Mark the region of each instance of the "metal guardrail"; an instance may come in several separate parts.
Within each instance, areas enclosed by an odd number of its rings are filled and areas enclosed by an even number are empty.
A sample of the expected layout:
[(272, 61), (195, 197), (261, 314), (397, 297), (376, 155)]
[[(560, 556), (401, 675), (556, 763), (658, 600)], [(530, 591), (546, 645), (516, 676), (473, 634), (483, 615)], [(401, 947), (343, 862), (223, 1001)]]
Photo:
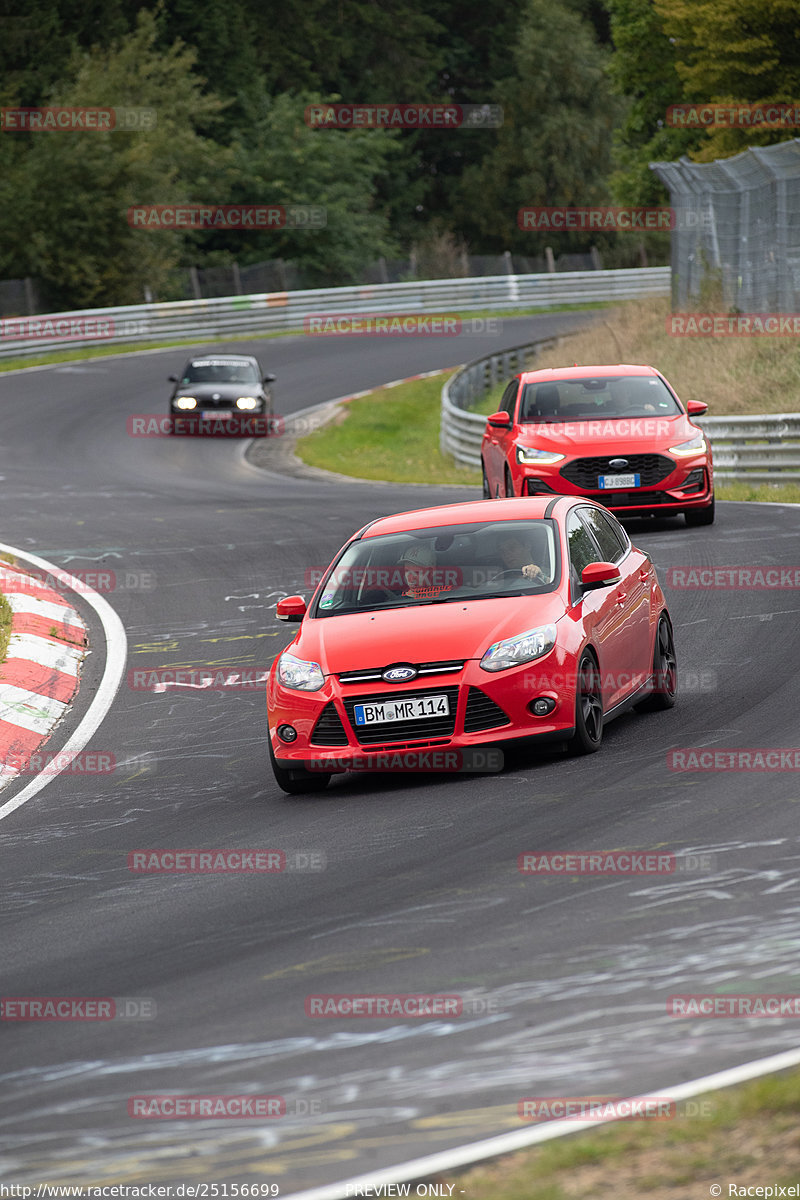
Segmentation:
[[(714, 457), (714, 475), (718, 479), (754, 482), (780, 482), (800, 480), (800, 413), (737, 416), (705, 416), (693, 419), (708, 435)], [(440, 447), (443, 453), (450, 453), (460, 464), (480, 469), (480, 449), (487, 416), (468, 411), (470, 405), (497, 384), (524, 370), (531, 369), (537, 350), (554, 347), (563, 339), (557, 338), (528, 344), (477, 360), (463, 367), (444, 384), (441, 395)]]
[(115, 307), (0, 320), (0, 358), (13, 358), (56, 349), (76, 348), (100, 343), (116, 345), (195, 338), (200, 340), (262, 335), (276, 331), (302, 329), (305, 317), (318, 314), (431, 313), (492, 309), (549, 307), (555, 304), (601, 302), (670, 294), (670, 267), (477, 277), (233, 296), (223, 298)]

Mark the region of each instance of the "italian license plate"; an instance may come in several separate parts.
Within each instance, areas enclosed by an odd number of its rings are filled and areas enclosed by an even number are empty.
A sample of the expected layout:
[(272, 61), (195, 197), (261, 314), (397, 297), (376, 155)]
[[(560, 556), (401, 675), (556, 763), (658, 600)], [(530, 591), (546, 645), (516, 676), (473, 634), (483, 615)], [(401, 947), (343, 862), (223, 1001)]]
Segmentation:
[(376, 703), (358, 704), (354, 705), (355, 722), (358, 726), (407, 720), (432, 718), (449, 715), (449, 701), (447, 696), (443, 694), (420, 697), (406, 696), (393, 700)]
[(600, 489), (608, 489), (615, 490), (631, 488), (638, 488), (640, 485), (640, 474), (627, 474), (625, 475), (610, 475), (600, 476), (598, 482)]
[(216, 411), (203, 411), (200, 418), (205, 421), (232, 419), (233, 414), (230, 410), (218, 410)]

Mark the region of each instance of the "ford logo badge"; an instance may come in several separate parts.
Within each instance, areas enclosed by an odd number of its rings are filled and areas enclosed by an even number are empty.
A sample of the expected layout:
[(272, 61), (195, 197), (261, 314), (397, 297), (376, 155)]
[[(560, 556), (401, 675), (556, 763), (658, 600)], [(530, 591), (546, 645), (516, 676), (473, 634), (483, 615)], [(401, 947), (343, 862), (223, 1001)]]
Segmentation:
[(388, 683), (396, 683), (409, 681), (417, 676), (418, 672), (417, 668), (409, 664), (390, 667), (386, 668), (382, 673), (382, 679)]
[(628, 466), (628, 460), (624, 458), (612, 458), (609, 463), (610, 466), (616, 469), (620, 469), (624, 468)]

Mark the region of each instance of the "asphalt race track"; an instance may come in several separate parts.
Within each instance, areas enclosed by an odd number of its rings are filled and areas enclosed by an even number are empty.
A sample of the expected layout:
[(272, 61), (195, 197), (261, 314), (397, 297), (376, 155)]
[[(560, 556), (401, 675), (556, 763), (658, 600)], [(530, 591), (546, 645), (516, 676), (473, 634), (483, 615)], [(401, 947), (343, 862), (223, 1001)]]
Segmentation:
[[(670, 749), (797, 746), (798, 594), (783, 590), (670, 590), (683, 693), (670, 713), (625, 716), (608, 727), (600, 756), (569, 760), (556, 751), (493, 776), (337, 777), (322, 797), (288, 798), (274, 785), (267, 757), (263, 692), (170, 687), (158, 692), (123, 687), (88, 749), (113, 753), (120, 765), (112, 775), (60, 776), (0, 824), (3, 888), (2, 995), (135, 998), (154, 1005), (153, 1017), (106, 1022), (1, 1022), (0, 1155), (3, 1181), (23, 1184), (276, 1182), (283, 1196), (517, 1127), (520, 1097), (662, 1094), (681, 1082), (794, 1046), (797, 1026), (791, 1019), (680, 1019), (666, 1014), (672, 993), (799, 992), (800, 784), (796, 771), (674, 772), (666, 764)], [(186, 357), (182, 349), (0, 376), (0, 539), (72, 571), (113, 569), (119, 586), (108, 597), (128, 631), (128, 670), (197, 667), (264, 670), (293, 634), (274, 617), (278, 597), (305, 590), (305, 569), (325, 565), (346, 536), (372, 516), (479, 495), (476, 490), (289, 479), (251, 466), (235, 441), (126, 437), (127, 415), (166, 411), (167, 377)], [(277, 377), (277, 410), (287, 412), (407, 375), (477, 357), (495, 346), (478, 335), (468, 339), (286, 339), (223, 347), (257, 352)], [(713, 528), (687, 530), (682, 520), (629, 526), (664, 576), (669, 567), (798, 564), (798, 508), (723, 503)], [(623, 849), (694, 854), (694, 870), (661, 877), (525, 877), (516, 868), (520, 852)], [(270, 874), (134, 874), (126, 857), (137, 848), (283, 848), (304, 869)], [(393, 1020), (308, 1018), (304, 998), (318, 993), (444, 993), (469, 1000), (467, 1016)], [(152, 1094), (283, 1096), (287, 1115), (268, 1121), (133, 1119), (128, 1098)], [(504, 321), (499, 347), (575, 326), (585, 313)], [(52, 741), (57, 749), (90, 702), (104, 653), (96, 642), (76, 709)]]

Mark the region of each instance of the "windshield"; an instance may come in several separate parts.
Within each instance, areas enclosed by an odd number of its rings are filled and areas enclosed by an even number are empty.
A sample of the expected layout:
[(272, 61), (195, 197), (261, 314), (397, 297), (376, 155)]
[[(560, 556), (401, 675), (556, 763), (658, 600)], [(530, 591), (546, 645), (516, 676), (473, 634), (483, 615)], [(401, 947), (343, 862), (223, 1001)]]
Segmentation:
[(259, 383), (259, 375), (253, 364), (221, 359), (206, 359), (194, 361), (188, 364), (181, 380), (183, 384), (203, 382), (224, 383)]
[(557, 379), (526, 384), (520, 407), (520, 423), (561, 422), (675, 415), (681, 412), (677, 402), (661, 379), (650, 375), (589, 378)]
[(363, 538), (349, 545), (329, 573), (319, 593), (314, 616), (321, 617), (379, 609), (552, 592), (560, 576), (558, 544), (553, 521), (543, 520), (504, 520), (419, 530), (389, 535)]

